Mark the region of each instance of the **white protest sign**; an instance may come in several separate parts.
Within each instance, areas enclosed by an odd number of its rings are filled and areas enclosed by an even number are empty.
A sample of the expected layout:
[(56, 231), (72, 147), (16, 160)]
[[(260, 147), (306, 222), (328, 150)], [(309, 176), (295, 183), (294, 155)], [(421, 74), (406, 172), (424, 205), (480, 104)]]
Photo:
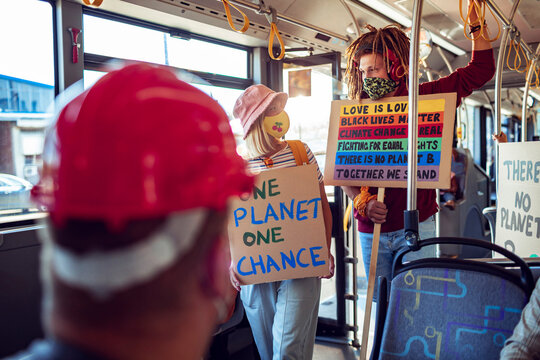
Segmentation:
[(522, 257), (537, 257), (540, 253), (540, 142), (523, 142), (519, 143), (504, 143), (499, 145), (498, 181), (499, 181), (497, 204), (496, 237), (496, 243)]

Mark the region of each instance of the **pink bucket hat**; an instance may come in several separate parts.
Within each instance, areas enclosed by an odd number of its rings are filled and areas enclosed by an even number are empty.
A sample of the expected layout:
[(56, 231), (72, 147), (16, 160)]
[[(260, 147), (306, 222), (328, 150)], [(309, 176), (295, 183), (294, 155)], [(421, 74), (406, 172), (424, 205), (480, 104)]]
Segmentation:
[(237, 100), (234, 107), (233, 112), (234, 117), (240, 119), (243, 127), (244, 136), (242, 137), (245, 139), (251, 127), (258, 117), (267, 110), (271, 110), (266, 115), (273, 116), (279, 114), (284, 108), (288, 99), (288, 94), (281, 92), (276, 92), (261, 84), (249, 86)]

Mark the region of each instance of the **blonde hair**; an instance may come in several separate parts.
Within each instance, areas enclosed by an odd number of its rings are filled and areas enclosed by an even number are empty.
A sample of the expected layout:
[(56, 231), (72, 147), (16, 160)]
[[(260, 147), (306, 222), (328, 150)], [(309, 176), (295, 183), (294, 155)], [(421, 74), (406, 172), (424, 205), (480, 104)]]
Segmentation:
[(403, 74), (399, 76), (406, 79), (409, 72), (409, 55), (410, 43), (409, 39), (397, 24), (392, 24), (382, 28), (378, 29), (369, 24), (364, 26), (368, 31), (360, 36), (346, 49), (347, 61), (347, 69), (346, 73), (348, 89), (348, 94), (350, 99), (360, 99), (362, 91), (361, 75), (358, 66), (359, 57), (363, 54), (378, 53), (382, 53), (385, 60), (386, 69), (389, 74), (390, 70), (390, 65), (386, 55), (389, 49), (393, 52), (403, 70)]
[(275, 152), (279, 148), (278, 143), (280, 142), (266, 132), (263, 127), (263, 122), (265, 115), (263, 114), (259, 116), (251, 127), (245, 139), (248, 158), (254, 158), (262, 156), (271, 153)]

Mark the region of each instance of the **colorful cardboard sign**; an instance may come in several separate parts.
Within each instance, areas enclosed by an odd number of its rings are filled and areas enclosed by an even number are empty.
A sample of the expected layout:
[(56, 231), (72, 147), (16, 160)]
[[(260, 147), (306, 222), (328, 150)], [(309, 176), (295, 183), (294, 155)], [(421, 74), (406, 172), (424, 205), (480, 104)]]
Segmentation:
[[(377, 101), (365, 100), (338, 100), (332, 102), (325, 170), (325, 184), (330, 185), (392, 187), (407, 187), (408, 127), (408, 97), (393, 97)], [(418, 166), (417, 171), (418, 179), (417, 188), (437, 188), (446, 189), (450, 187), (451, 150), (456, 106), (456, 93), (450, 93), (418, 96)]]
[(242, 284), (251, 284), (298, 278), (326, 275), (329, 271), (324, 220), (319, 185), (317, 178), (316, 165), (304, 165), (261, 172), (258, 176), (253, 194), (247, 199), (238, 199), (233, 201), (229, 218), (228, 230), (232, 260), (235, 271)]
[(504, 143), (499, 145), (498, 174), (497, 213), (495, 237), (496, 244), (500, 245), (522, 257), (536, 257), (540, 255), (540, 204), (538, 200), (540, 196), (540, 142), (521, 142), (519, 143)]

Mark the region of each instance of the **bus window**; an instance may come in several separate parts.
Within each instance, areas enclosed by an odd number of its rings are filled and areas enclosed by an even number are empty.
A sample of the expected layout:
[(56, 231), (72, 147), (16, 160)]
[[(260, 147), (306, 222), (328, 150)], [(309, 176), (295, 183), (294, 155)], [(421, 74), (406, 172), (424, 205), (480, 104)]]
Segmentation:
[(142, 27), (111, 20), (85, 14), (83, 17), (83, 27), (84, 47), (85, 53), (100, 55), (121, 59), (142, 61), (159, 64), (166, 64), (165, 48), (164, 43), (164, 35), (162, 32)]
[(47, 111), (54, 98), (55, 72), (54, 68), (53, 17), (53, 8), (49, 2), (34, 0), (21, 0), (0, 3), (0, 45), (3, 55), (0, 64), (0, 222), (13, 220), (13, 216), (21, 215), (25, 217), (28, 213), (39, 211), (30, 201), (30, 189), (38, 181), (45, 127), (48, 122), (49, 115)]
[(103, 76), (107, 73), (106, 72), (93, 70), (89, 70), (85, 69), (83, 72), (83, 78), (84, 88), (85, 90), (89, 88), (90, 87)]
[(85, 53), (90, 54), (106, 56), (111, 58), (141, 61), (171, 66), (176, 68), (222, 75), (246, 79), (248, 75), (248, 52), (245, 50), (197, 39), (177, 36), (173, 28), (169, 30), (165, 28), (161, 31), (86, 14), (83, 17), (84, 26), (83, 30)]
[[(218, 101), (231, 119), (230, 123), (238, 143), (242, 143), (242, 130), (239, 120), (233, 118), (232, 111), (235, 101), (245, 88), (251, 84), (252, 80), (248, 76), (250, 52), (245, 48), (234, 45), (227, 45), (214, 39), (207, 39), (197, 35), (180, 37), (177, 29), (172, 29), (149, 23), (144, 26), (129, 24), (129, 18), (108, 19), (90, 14), (83, 14), (84, 27), (83, 31), (84, 39), (85, 59), (92, 58), (96, 60), (90, 65), (85, 64), (84, 76), (84, 87), (88, 88), (106, 73), (99, 63), (100, 61), (119, 60), (132, 60), (148, 62), (172, 67), (178, 70), (177, 74), (183, 80), (197, 87)], [(210, 56), (200, 56), (206, 53)]]
[(283, 79), (284, 91), (290, 95), (285, 109), (290, 116), (291, 126), (287, 136), (290, 139), (298, 139), (308, 144), (316, 157), (321, 171), (324, 171), (326, 148), (326, 140), (328, 136), (328, 126), (331, 102), (333, 94), (333, 85), (332, 68), (331, 64), (327, 64), (307, 67), (290, 64), (284, 69)]

